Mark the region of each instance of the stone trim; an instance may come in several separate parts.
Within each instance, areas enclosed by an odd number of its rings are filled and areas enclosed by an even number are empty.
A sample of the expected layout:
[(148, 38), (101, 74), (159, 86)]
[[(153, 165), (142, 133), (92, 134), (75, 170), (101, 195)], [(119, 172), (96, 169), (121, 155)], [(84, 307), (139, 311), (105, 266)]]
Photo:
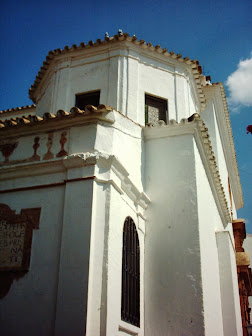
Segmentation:
[(39, 229), (39, 224), (41, 208), (36, 208), (22, 209), (19, 215), (6, 204), (0, 204), (0, 222), (1, 226), (0, 239), (1, 248), (0, 265), (0, 299), (4, 297), (8, 292), (14, 280), (17, 280), (25, 275), (29, 269), (31, 252), (33, 229)]
[(15, 210), (11, 210), (9, 206), (4, 204), (0, 204), (0, 220), (5, 223), (6, 226), (11, 225), (15, 225), (17, 228), (20, 224), (25, 226), (25, 232), (23, 246), (23, 253), (21, 265), (15, 266), (10, 266), (0, 265), (0, 271), (24, 271), (28, 270), (30, 261), (30, 254), (32, 238), (32, 229), (39, 229), (39, 221), (41, 208), (22, 209), (19, 215), (15, 214)]

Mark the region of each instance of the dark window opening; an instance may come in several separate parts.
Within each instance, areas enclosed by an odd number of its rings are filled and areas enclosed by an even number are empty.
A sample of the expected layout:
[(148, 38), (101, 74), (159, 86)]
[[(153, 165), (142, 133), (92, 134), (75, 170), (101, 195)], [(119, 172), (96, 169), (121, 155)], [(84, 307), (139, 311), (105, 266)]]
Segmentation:
[(127, 217), (124, 224), (123, 236), (123, 240), (122, 273), (122, 294), (121, 317), (122, 320), (138, 327), (140, 327), (140, 254), (139, 241), (137, 232), (135, 224), (131, 217)]
[(151, 123), (152, 124), (157, 124), (159, 120), (163, 120), (166, 124), (167, 122), (167, 110), (168, 112), (167, 104), (167, 100), (151, 96), (146, 94), (145, 97), (145, 124)]
[(97, 107), (99, 105), (100, 95), (100, 91), (92, 91), (94, 92), (83, 93), (85, 94), (80, 94), (76, 95), (76, 101), (75, 106), (77, 107), (81, 110), (85, 110), (85, 106), (88, 105), (92, 105)]

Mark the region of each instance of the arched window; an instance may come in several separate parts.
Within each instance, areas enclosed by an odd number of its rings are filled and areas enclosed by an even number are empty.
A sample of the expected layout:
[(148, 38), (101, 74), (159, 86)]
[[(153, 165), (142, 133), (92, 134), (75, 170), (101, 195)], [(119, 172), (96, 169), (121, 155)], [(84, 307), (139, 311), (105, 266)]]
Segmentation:
[(139, 241), (137, 232), (135, 224), (131, 217), (127, 217), (124, 223), (123, 238), (123, 245), (122, 268), (122, 295), (121, 316), (122, 320), (126, 322), (130, 323), (140, 328), (140, 256)]

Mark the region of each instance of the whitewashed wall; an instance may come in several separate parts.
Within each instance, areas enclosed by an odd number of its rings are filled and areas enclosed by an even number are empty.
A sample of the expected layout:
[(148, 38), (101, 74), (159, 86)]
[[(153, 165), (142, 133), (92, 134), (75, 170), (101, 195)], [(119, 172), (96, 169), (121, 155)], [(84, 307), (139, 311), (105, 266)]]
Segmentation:
[(218, 256), (218, 252), (216, 246), (216, 239), (215, 234), (216, 230), (223, 230), (223, 225), (215, 203), (211, 189), (198, 150), (196, 143), (194, 141), (195, 170), (196, 168), (197, 201), (198, 217), (200, 240), (201, 271), (202, 277), (204, 310), (205, 330), (205, 335), (223, 335), (223, 328), (220, 292), (220, 282)]
[(95, 142), (94, 149), (105, 153), (114, 155), (128, 172), (130, 177), (135, 185), (141, 190), (143, 190), (144, 161), (144, 145), (142, 137), (142, 128), (124, 116), (118, 113), (114, 113), (114, 117), (115, 121), (113, 125), (98, 125), (97, 134)]
[(15, 335), (19, 334), (45, 336), (52, 335), (55, 328), (57, 287), (59, 267), (59, 254), (61, 242), (61, 237), (64, 199), (64, 187), (55, 187), (50, 189), (27, 191), (23, 191), (1, 195), (0, 202), (8, 204), (17, 214), (23, 208), (41, 207), (40, 225), (38, 230), (33, 230), (32, 250), (30, 264), (30, 271), (22, 278), (17, 281), (14, 280), (9, 292), (0, 302), (1, 315), (0, 334), (4, 336)]
[(234, 334), (235, 335), (243, 335), (241, 318), (240, 305), (239, 293), (238, 284), (236, 263), (235, 256), (235, 252), (232, 240), (229, 231), (220, 231), (216, 233), (216, 238), (218, 250), (219, 259), (220, 279), (220, 291), (222, 303), (222, 307), (223, 325), (224, 335)]
[(197, 181), (197, 201), (199, 225), (201, 254), (201, 266), (203, 290), (204, 309), (205, 325), (206, 335), (242, 335), (239, 298), (238, 291), (238, 284), (236, 268), (235, 253), (231, 223), (226, 227), (225, 231), (214, 199), (198, 149), (194, 142), (195, 162)]
[(136, 122), (144, 125), (145, 121), (145, 93), (163, 98), (168, 100), (168, 119), (175, 119), (179, 121), (183, 118), (188, 117), (192, 114), (200, 111), (198, 100), (195, 94), (194, 80), (192, 76), (190, 66), (178, 62), (159, 54), (147, 51), (141, 50), (133, 45), (127, 43), (120, 47), (111, 46), (96, 48), (92, 51), (85, 54), (77, 53), (68, 58), (62, 58), (57, 61), (57, 64), (51, 66), (47, 79), (44, 79), (37, 94), (38, 100), (36, 112), (39, 116), (46, 112), (50, 112), (54, 113), (60, 109), (64, 109), (68, 112), (75, 104), (75, 95), (81, 93), (97, 90), (101, 90), (100, 103), (107, 104), (113, 107)]
[(175, 336), (188, 335), (204, 335), (203, 291), (202, 286), (200, 239), (198, 218), (196, 180), (192, 135), (176, 136), (150, 140), (146, 141), (146, 190), (152, 201), (146, 213), (148, 219), (146, 225), (145, 258), (145, 299), (146, 303), (145, 310), (145, 335), (170, 335)]
[[(17, 284), (22, 283), (22, 293), (19, 294), (21, 307), (30, 296), (39, 306), (42, 299), (36, 295), (36, 291), (42, 292), (46, 299), (46, 303), (41, 305), (41, 311), (34, 311), (34, 307), (29, 304), (20, 320), (16, 310), (6, 318), (6, 326), (12, 322), (15, 335), (15, 327), (24, 329), (27, 335), (83, 335), (85, 329), (88, 297), (87, 335), (93, 336), (101, 333), (113, 334), (133, 331), (143, 335), (144, 325), (144, 283), (143, 279), (144, 269), (144, 232), (138, 229), (139, 217), (139, 207), (124, 192), (120, 191), (122, 181), (119, 179), (128, 178), (127, 183), (135, 182), (139, 186), (140, 194), (143, 190), (142, 183), (143, 158), (142, 153), (142, 128), (121, 114), (111, 112), (110, 116), (115, 120), (114, 124), (105, 123), (81, 125), (65, 129), (67, 141), (64, 147), (68, 154), (68, 158), (57, 158), (56, 154), (60, 151), (60, 139), (62, 131), (54, 131), (53, 136), (53, 143), (51, 148), (54, 158), (49, 160), (43, 158), (47, 151), (48, 133), (41, 133), (18, 138), (18, 146), (11, 156), (11, 162), (17, 168), (13, 173), (13, 179), (5, 178), (10, 170), (8, 165), (1, 169), (7, 174), (1, 176), (1, 189), (22, 188), (60, 183), (66, 180), (97, 175), (93, 193), (93, 180), (69, 182), (65, 186), (6, 194), (0, 200), (18, 211), (22, 208), (33, 207), (42, 207), (40, 230), (34, 232), (33, 246), (37, 254), (37, 262), (31, 264), (31, 268), (26, 277), (13, 285), (14, 295)], [(121, 276), (123, 223), (128, 215), (134, 219), (139, 235), (141, 254), (141, 329), (121, 321)], [(2, 311), (5, 317), (15, 301), (10, 292), (6, 297)], [(41, 161), (29, 161), (34, 152), (34, 138), (39, 135), (39, 145), (37, 152)], [(92, 155), (99, 160), (99, 165), (82, 163), (82, 158), (86, 155)], [(112, 161), (114, 157), (121, 172), (115, 175), (111, 168)], [(32, 319), (35, 312), (40, 314), (33, 319), (34, 327), (28, 331), (29, 315)], [(79, 162), (71, 163), (75, 153), (79, 154)], [(40, 273), (40, 267), (50, 273), (50, 277)], [(29, 278), (41, 278), (35, 285)], [(113, 181), (118, 185), (117, 189), (111, 186)], [(48, 265), (51, 255), (57, 255)], [(20, 168), (24, 163), (27, 167), (24, 171)], [(39, 235), (40, 231), (44, 231), (45, 235)], [(56, 227), (54, 218), (58, 218)], [(28, 196), (20, 198), (20, 194)], [(19, 322), (14, 324), (14, 318)], [(40, 248), (43, 254), (41, 258)]]
[[(64, 147), (69, 155), (82, 154), (80, 161), (91, 153), (98, 162), (95, 166), (84, 163), (77, 167), (58, 158), (51, 161), (52, 172), (35, 171), (32, 166), (39, 166), (42, 162), (26, 162), (28, 168), (21, 179), (18, 172), (13, 170), (12, 177), (0, 182), (3, 189), (25, 187), (96, 175), (95, 180), (68, 183), (64, 186), (17, 193), (4, 194), (2, 201), (18, 211), (22, 208), (42, 207), (40, 227), (34, 234), (30, 272), (18, 282), (14, 282), (7, 297), (0, 302), (5, 322), (1, 326), (3, 333), (10, 324), (12, 334), (24, 329), (26, 335), (84, 335), (87, 316), (86, 335), (147, 335), (190, 336), (240, 334), (241, 330), (235, 260), (231, 224), (224, 230), (200, 156), (192, 134), (144, 140), (141, 126), (145, 121), (144, 103), (145, 93), (168, 99), (168, 119), (181, 120), (200, 110), (191, 73), (188, 66), (171, 59), (126, 43), (119, 48), (114, 46), (94, 48), (92, 52), (71, 54), (71, 58), (62, 57), (50, 68), (37, 93), (38, 101), (36, 111), (38, 115), (63, 109), (69, 111), (75, 104), (75, 94), (101, 89), (100, 102), (113, 106), (122, 113), (110, 112), (113, 123), (100, 122), (96, 125), (79, 125), (65, 129), (67, 141)], [(140, 329), (121, 321), (121, 290), (123, 225), (126, 216), (131, 216), (136, 224), (140, 241), (141, 273), (141, 314)], [(212, 137), (222, 181), (228, 200), (227, 169), (213, 104), (209, 103), (203, 114)], [(33, 156), (34, 135), (16, 139), (20, 143), (11, 156), (11, 160), (26, 160)], [(41, 132), (37, 153), (42, 161), (47, 149), (48, 134)], [(143, 210), (138, 202), (144, 190), (152, 201), (143, 218)], [(55, 131), (51, 151), (55, 155), (59, 152), (61, 131)], [(11, 311), (14, 301), (18, 310)]]
[[(145, 309), (145, 331), (146, 335), (162, 334), (175, 335), (241, 335), (241, 323), (236, 266), (231, 224), (224, 229), (202, 161), (192, 135), (184, 135), (175, 137), (147, 139), (146, 144), (146, 191), (152, 202), (147, 211), (145, 254), (145, 299), (148, 304)], [(225, 254), (222, 250), (223, 246), (220, 240), (216, 241), (216, 232), (223, 232), (229, 237), (225, 247)]]
[[(107, 286), (107, 320), (106, 335), (119, 335), (124, 334), (122, 329), (128, 330), (129, 334), (136, 332), (140, 336), (144, 335), (144, 281), (143, 277), (144, 273), (144, 234), (138, 227), (138, 218), (134, 204), (128, 197), (121, 197), (119, 193), (113, 188), (111, 189), (110, 208), (110, 217), (108, 235), (108, 249), (107, 253), (108, 261)], [(129, 216), (134, 220), (138, 233), (140, 249), (140, 329), (134, 326), (121, 320), (121, 306), (122, 284), (122, 259), (123, 237), (123, 230), (124, 222), (127, 216)]]

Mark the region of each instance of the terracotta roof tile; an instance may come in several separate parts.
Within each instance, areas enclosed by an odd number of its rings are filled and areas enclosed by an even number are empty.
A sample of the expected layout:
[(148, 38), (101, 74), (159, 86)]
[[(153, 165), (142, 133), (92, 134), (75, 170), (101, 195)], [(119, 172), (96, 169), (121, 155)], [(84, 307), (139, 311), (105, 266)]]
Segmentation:
[(13, 108), (0, 111), (0, 114), (11, 112), (19, 111), (23, 110), (32, 109), (36, 107), (36, 106), (34, 103), (33, 105), (29, 105), (20, 107)]
[(241, 187), (240, 178), (237, 160), (236, 152), (234, 142), (232, 129), (229, 112), (226, 96), (224, 87), (223, 83), (219, 82), (220, 83), (213, 83), (213, 86), (218, 86), (220, 89), (221, 94), (224, 108), (226, 124), (227, 124), (227, 129), (229, 138), (230, 148), (231, 151), (234, 164), (235, 174), (238, 181), (237, 185), (239, 185), (239, 193), (241, 196), (242, 201), (240, 205), (240, 207), (243, 207), (242, 189)]
[(36, 101), (34, 95), (36, 90), (46, 71), (54, 58), (60, 55), (78, 50), (86, 49), (96, 47), (100, 45), (105, 45), (118, 42), (116, 41), (127, 41), (146, 49), (150, 50), (171, 58), (176, 59), (187, 64), (191, 65), (193, 72), (201, 103), (202, 109), (205, 107), (205, 99), (201, 84), (198, 77), (202, 74), (202, 68), (199, 64), (198, 60), (191, 60), (187, 57), (183, 58), (181, 54), (176, 54), (174, 51), (168, 52), (166, 48), (162, 49), (160, 45), (154, 46), (150, 43), (146, 43), (144, 39), (138, 40), (134, 34), (132, 37), (127, 34), (120, 31), (118, 34), (111, 37), (106, 36), (104, 40), (98, 39), (97, 38), (96, 42), (90, 41), (86, 44), (82, 41), (78, 47), (75, 43), (72, 47), (66, 46), (62, 49), (56, 49), (49, 52), (43, 64), (36, 77), (34, 82), (31, 86), (29, 90), (29, 96), (31, 100), (35, 103)]
[(85, 111), (81, 110), (76, 107), (71, 108), (70, 113), (63, 110), (58, 110), (56, 114), (53, 114), (48, 112), (44, 113), (43, 118), (35, 115), (24, 116), (10, 119), (0, 120), (0, 132), (7, 130), (11, 128), (14, 128), (28, 124), (33, 125), (40, 123), (46, 122), (53, 119), (56, 123), (60, 119), (72, 118), (78, 115), (85, 116), (92, 114), (108, 112), (112, 111), (113, 109), (112, 107), (102, 104), (101, 104), (96, 107), (92, 105), (88, 105), (85, 107)]

